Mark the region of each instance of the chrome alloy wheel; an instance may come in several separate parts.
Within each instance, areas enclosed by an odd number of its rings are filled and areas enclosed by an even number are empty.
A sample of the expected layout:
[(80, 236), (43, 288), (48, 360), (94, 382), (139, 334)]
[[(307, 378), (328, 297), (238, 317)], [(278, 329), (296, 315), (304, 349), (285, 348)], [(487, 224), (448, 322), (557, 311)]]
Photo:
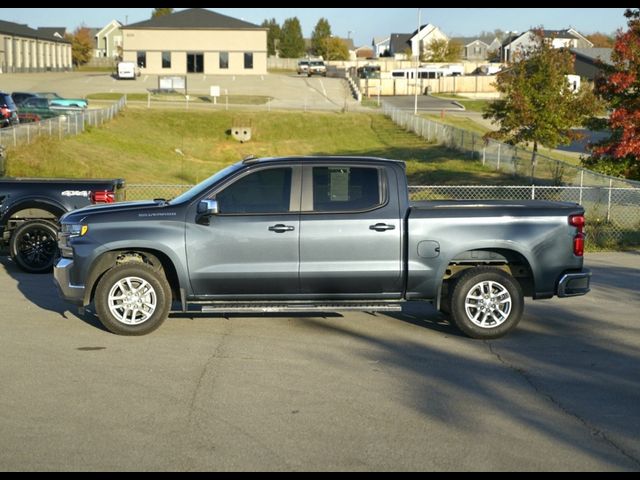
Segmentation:
[(120, 322), (127, 325), (140, 325), (149, 319), (153, 314), (156, 309), (158, 300), (157, 295), (153, 287), (144, 279), (137, 277), (125, 277), (115, 283), (110, 290), (108, 296), (108, 307), (112, 315)]
[(465, 312), (469, 319), (476, 325), (482, 328), (488, 329), (495, 328), (503, 324), (509, 317), (512, 307), (512, 301), (511, 296), (506, 288), (502, 285), (494, 281), (483, 281), (473, 286), (466, 295), (465, 302)]

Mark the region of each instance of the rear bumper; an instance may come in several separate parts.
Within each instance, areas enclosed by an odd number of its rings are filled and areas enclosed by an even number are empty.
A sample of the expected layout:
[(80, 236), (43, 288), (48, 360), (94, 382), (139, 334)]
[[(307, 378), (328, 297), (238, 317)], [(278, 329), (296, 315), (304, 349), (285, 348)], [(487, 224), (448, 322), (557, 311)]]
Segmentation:
[(590, 290), (590, 285), (591, 271), (585, 269), (583, 271), (575, 273), (565, 273), (561, 278), (558, 284), (557, 291), (557, 296), (561, 298), (568, 297), (586, 295)]
[(71, 283), (71, 271), (73, 267), (73, 260), (64, 258), (60, 258), (53, 269), (54, 282), (62, 298), (68, 302), (81, 306), (83, 306), (85, 289), (84, 285), (75, 285)]

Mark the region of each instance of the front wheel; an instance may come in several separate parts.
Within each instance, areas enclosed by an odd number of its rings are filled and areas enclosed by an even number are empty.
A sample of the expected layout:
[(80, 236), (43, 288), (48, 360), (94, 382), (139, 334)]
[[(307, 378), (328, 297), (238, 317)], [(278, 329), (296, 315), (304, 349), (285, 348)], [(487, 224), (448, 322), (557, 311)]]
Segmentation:
[(12, 232), (9, 247), (10, 254), (12, 258), (21, 269), (29, 273), (45, 273), (51, 271), (57, 254), (57, 226), (51, 222), (44, 220), (28, 220), (22, 224)]
[(104, 275), (97, 285), (95, 300), (96, 311), (101, 322), (111, 333), (130, 336), (138, 336), (150, 333), (158, 328), (168, 316), (171, 305), (171, 289), (162, 271), (141, 263), (128, 263), (115, 266)]
[(455, 283), (450, 293), (450, 301), (451, 317), (456, 326), (464, 333), (470, 337), (480, 339), (492, 339), (502, 337), (516, 327), (521, 318), (524, 307), (524, 297), (519, 283), (509, 274), (499, 269), (488, 267), (475, 267), (462, 273)]

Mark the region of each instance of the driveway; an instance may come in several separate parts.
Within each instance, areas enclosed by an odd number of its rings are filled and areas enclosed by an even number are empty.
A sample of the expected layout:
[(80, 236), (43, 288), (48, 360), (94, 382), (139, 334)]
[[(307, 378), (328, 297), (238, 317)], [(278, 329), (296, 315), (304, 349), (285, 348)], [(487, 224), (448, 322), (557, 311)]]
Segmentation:
[(521, 326), (506, 339), (482, 342), (461, 337), (429, 305), (411, 304), (401, 315), (350, 314), (315, 316), (172, 317), (154, 334), (138, 338), (118, 337), (103, 330), (91, 313), (81, 317), (58, 299), (50, 275), (24, 275), (4, 256), (0, 264), (0, 334), (4, 359), (0, 364), (0, 470), (136, 470), (365, 470), (639, 471), (640, 467), (640, 331), (636, 312), (640, 311), (640, 253), (599, 253), (587, 255), (587, 265), (594, 270), (593, 291), (585, 297), (529, 302)]

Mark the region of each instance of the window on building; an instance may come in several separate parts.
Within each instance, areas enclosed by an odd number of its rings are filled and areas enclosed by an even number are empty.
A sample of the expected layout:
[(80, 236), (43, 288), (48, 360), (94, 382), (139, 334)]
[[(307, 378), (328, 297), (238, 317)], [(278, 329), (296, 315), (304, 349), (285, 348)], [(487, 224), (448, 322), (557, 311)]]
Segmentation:
[(204, 73), (204, 53), (187, 53), (187, 73)]
[(137, 54), (137, 64), (139, 68), (146, 68), (146, 51), (138, 51)]
[(247, 69), (253, 69), (253, 53), (251, 52), (245, 52), (244, 55), (244, 68)]
[(165, 51), (163, 52), (162, 53), (162, 68), (165, 69), (170, 69), (171, 67), (171, 52)]
[(228, 69), (229, 67), (229, 53), (227, 52), (220, 52), (219, 57), (219, 68), (222, 69)]

